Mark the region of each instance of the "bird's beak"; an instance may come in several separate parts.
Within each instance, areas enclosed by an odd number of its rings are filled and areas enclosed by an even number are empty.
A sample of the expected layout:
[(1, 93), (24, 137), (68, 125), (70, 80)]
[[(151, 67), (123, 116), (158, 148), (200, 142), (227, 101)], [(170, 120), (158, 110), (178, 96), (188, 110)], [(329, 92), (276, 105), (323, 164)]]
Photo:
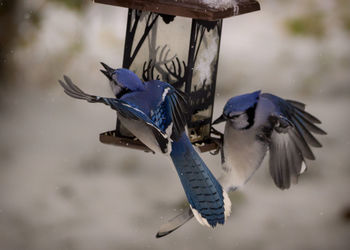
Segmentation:
[(213, 125), (223, 122), (227, 120), (226, 116), (225, 116), (223, 113), (220, 117), (215, 120), (212, 124)]
[(112, 76), (115, 71), (116, 70), (112, 68), (105, 64), (106, 63), (101, 62), (101, 64), (104, 68), (106, 70), (99, 70), (110, 80), (112, 80)]

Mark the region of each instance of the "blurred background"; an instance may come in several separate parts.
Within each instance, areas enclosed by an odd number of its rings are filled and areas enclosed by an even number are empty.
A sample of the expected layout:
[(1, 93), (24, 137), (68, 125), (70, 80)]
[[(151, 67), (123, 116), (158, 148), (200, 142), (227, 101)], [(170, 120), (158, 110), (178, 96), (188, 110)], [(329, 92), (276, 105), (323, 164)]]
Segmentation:
[[(102, 105), (92, 105), (67, 97), (56, 82), (66, 73), (88, 93), (111, 96), (106, 79), (99, 71), (101, 61), (115, 67), (121, 67), (127, 14), (127, 9), (97, 4), (82, 0), (0, 0), (0, 243), (0, 249), (56, 250), (117, 249), (350, 249), (350, 135), (349, 131), (350, 83), (350, 2), (345, 0), (260, 0), (261, 11), (224, 20), (217, 86), (217, 93), (214, 118), (220, 113), (226, 100), (232, 96), (259, 89), (287, 98), (299, 100), (307, 103), (307, 110), (323, 121), (322, 128), (328, 132), (328, 136), (318, 137), (325, 147), (314, 150), (317, 160), (309, 163), (309, 169), (290, 190), (282, 191), (277, 189), (270, 178), (265, 160), (263, 166), (245, 187), (232, 194), (232, 214), (225, 226), (218, 226), (215, 230), (200, 226), (194, 219), (165, 238), (156, 239), (155, 235), (160, 225), (178, 213), (185, 204), (185, 195), (171, 163), (162, 156), (101, 144), (98, 139), (98, 133), (114, 129), (115, 113)], [(220, 156), (201, 155), (216, 175), (220, 173)]]

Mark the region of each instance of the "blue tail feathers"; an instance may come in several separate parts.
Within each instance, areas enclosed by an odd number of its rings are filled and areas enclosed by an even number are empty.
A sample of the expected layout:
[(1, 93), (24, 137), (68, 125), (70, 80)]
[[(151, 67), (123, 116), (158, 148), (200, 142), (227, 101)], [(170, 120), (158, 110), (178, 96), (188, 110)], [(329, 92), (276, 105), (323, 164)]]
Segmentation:
[(218, 224), (224, 224), (225, 218), (230, 212), (224, 210), (230, 210), (230, 202), (226, 193), (195, 150), (184, 131), (179, 139), (179, 140), (172, 142), (172, 151), (170, 155), (175, 166), (194, 214), (198, 221), (203, 224), (214, 227)]

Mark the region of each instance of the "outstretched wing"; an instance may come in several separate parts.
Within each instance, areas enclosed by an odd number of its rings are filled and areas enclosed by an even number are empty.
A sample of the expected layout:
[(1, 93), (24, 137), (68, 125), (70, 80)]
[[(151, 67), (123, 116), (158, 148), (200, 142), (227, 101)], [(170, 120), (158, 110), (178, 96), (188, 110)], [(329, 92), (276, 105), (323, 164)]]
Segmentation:
[(163, 153), (166, 153), (168, 141), (168, 137), (166, 133), (165, 133), (143, 112), (135, 106), (123, 100), (112, 98), (101, 97), (87, 94), (84, 92), (73, 83), (69, 77), (64, 76), (64, 82), (59, 80), (60, 85), (63, 87), (65, 93), (73, 98), (85, 100), (92, 103), (102, 103), (109, 106), (116, 111), (125, 118), (130, 119), (141, 121), (145, 123), (152, 131)]
[(269, 145), (270, 149), (270, 158), (269, 162), (270, 168), (270, 173), (275, 183), (279, 188), (284, 189), (290, 188), (291, 182), (296, 182), (300, 174), (306, 170), (305, 159), (314, 160), (315, 157), (310, 147), (322, 147), (321, 143), (316, 139), (312, 133), (325, 135), (327, 133), (314, 124), (321, 123), (317, 118), (305, 111), (305, 104), (291, 100), (285, 100), (271, 94), (264, 93), (260, 96), (269, 100), (274, 105), (268, 120), (272, 123), (273, 130), (271, 136), (271, 140)]

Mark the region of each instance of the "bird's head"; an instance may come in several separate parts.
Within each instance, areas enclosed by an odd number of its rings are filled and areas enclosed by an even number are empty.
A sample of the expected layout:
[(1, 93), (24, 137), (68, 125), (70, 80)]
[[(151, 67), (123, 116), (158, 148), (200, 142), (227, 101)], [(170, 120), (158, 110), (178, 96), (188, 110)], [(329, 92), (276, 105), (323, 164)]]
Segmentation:
[(105, 64), (106, 63), (101, 62), (101, 63), (105, 70), (101, 70), (102, 73), (109, 79), (112, 90), (116, 97), (119, 98), (123, 95), (129, 92), (136, 91), (144, 89), (144, 85), (143, 83), (136, 74), (129, 70), (124, 68), (114, 69)]
[(254, 125), (254, 121), (255, 115), (255, 111), (259, 98), (261, 91), (257, 91), (252, 93), (240, 95), (232, 98), (227, 102), (224, 108), (223, 113), (220, 117), (213, 122), (213, 124), (217, 124), (224, 121), (229, 121), (234, 128), (239, 130), (243, 129), (247, 129)]

